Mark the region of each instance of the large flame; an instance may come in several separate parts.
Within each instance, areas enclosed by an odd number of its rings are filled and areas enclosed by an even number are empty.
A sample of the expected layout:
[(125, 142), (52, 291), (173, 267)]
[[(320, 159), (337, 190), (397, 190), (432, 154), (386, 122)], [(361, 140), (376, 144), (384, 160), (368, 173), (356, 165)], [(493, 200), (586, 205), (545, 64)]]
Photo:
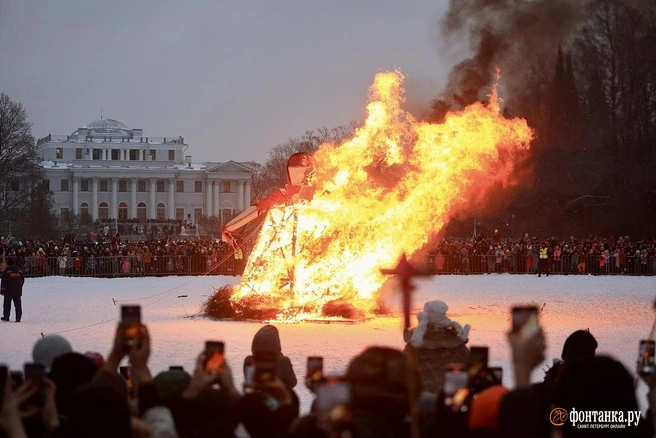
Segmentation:
[(254, 296), (263, 306), (278, 309), (277, 320), (302, 320), (322, 316), (325, 304), (338, 300), (348, 303), (366, 316), (377, 310), (376, 293), (387, 278), (380, 273), (380, 268), (394, 266), (402, 253), (412, 254), (440, 230), (454, 211), (482, 198), (492, 185), (512, 183), (513, 167), (520, 152), (527, 150), (533, 134), (524, 119), (506, 119), (501, 115), (495, 88), (488, 104), (476, 103), (461, 111), (448, 114), (443, 124), (421, 123), (400, 107), (403, 101), (402, 75), (398, 72), (378, 73), (370, 90), (367, 120), (352, 139), (338, 146), (325, 144), (314, 154), (317, 164), (314, 200), (272, 208), (268, 213), (240, 283), (235, 286), (232, 300), (253, 302)]

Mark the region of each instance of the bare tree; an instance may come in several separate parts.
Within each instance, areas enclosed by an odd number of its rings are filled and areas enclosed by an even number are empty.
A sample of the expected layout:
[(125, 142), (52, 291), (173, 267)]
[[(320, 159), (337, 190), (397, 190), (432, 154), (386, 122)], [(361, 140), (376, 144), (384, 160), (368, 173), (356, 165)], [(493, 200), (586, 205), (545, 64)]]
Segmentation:
[[(51, 196), (37, 192), (45, 190), (49, 192), (48, 188), (43, 186), (43, 174), (39, 164), (37, 149), (27, 118), (27, 113), (21, 103), (15, 102), (3, 92), (0, 96), (0, 217), (4, 219), (5, 232), (10, 232), (12, 218), (21, 218), (23, 213), (34, 211), (35, 203), (46, 203), (51, 202)], [(14, 229), (19, 229), (24, 233), (29, 233), (23, 225), (29, 221), (24, 217), (14, 225)], [(50, 205), (46, 205), (46, 211), (49, 211)]]

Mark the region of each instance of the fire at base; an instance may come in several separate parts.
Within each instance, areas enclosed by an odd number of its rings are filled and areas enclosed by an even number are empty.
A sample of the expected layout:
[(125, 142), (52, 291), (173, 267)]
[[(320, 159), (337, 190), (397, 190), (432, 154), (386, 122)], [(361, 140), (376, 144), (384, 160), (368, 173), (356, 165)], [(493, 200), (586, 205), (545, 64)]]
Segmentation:
[(290, 184), (234, 220), (227, 228), (234, 230), (260, 214), (266, 214), (256, 243), (246, 265), (241, 281), (230, 290), (220, 291), (230, 308), (223, 316), (246, 317), (258, 315), (259, 319), (298, 321), (340, 315), (360, 319), (376, 313), (381, 308), (376, 296), (386, 278), (380, 273), (380, 268), (394, 266), (402, 253), (413, 254), (443, 227), (454, 212), (484, 201), (487, 190), (494, 186), (515, 184), (513, 170), (523, 153), (528, 150), (533, 133), (524, 119), (506, 119), (501, 114), (495, 88), (491, 92), (489, 104), (475, 103), (458, 112), (449, 113), (442, 124), (421, 123), (403, 109), (403, 76), (398, 72), (378, 73), (371, 88), (366, 121), (353, 138), (340, 145), (323, 144), (312, 157), (306, 156), (304, 164), (298, 161), (287, 174)]

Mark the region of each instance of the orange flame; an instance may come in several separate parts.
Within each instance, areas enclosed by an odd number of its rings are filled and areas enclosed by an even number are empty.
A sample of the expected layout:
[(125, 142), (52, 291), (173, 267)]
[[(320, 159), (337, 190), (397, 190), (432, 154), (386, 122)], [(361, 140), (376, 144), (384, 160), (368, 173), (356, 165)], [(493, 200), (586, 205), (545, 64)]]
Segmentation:
[(495, 86), (492, 91), (489, 104), (475, 103), (461, 111), (449, 113), (442, 125), (419, 122), (400, 107), (403, 102), (402, 73), (378, 73), (370, 90), (367, 120), (352, 139), (338, 146), (323, 144), (316, 153), (315, 197), (312, 201), (271, 208), (268, 213), (240, 283), (235, 286), (232, 301), (256, 297), (279, 310), (278, 321), (302, 320), (321, 317), (324, 306), (331, 301), (343, 300), (367, 316), (376, 309), (376, 294), (386, 279), (378, 269), (395, 265), (402, 253), (412, 254), (440, 230), (456, 210), (483, 198), (487, 190), (494, 185), (512, 183), (513, 169), (518, 155), (529, 148), (533, 133), (524, 119), (506, 119), (501, 115)]

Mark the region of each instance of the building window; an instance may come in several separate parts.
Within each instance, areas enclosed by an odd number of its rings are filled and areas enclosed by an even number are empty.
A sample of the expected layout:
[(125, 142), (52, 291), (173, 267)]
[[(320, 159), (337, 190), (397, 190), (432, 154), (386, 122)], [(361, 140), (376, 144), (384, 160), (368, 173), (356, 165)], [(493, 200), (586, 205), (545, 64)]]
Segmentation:
[(118, 191), (121, 192), (126, 192), (129, 190), (127, 189), (128, 185), (127, 182), (129, 182), (125, 179), (120, 179), (118, 183)]
[(166, 192), (166, 188), (165, 181), (163, 180), (157, 180), (156, 188), (156, 192)]
[(137, 192), (146, 192), (146, 180), (138, 180), (137, 185)]
[(140, 221), (146, 220), (147, 216), (147, 208), (145, 203), (141, 202), (137, 205), (137, 219), (142, 220)]
[(231, 183), (228, 181), (224, 181), (223, 184), (223, 193), (230, 193), (231, 191)]
[(118, 219), (121, 220), (127, 220), (128, 218), (128, 206), (125, 202), (121, 202), (118, 206)]
[(81, 179), (80, 182), (80, 191), (83, 192), (88, 192), (89, 190), (89, 179)]
[(175, 150), (168, 150), (168, 160), (170, 161), (174, 161), (175, 159)]
[(184, 192), (184, 181), (176, 181), (176, 192), (180, 193)]
[(99, 204), (98, 211), (98, 218), (101, 220), (105, 219), (109, 219), (109, 207), (107, 203), (103, 202)]
[(121, 150), (119, 149), (112, 149), (111, 152), (111, 160), (115, 161), (117, 160), (121, 160), (121, 158), (120, 154)]
[(84, 220), (86, 218), (89, 216), (89, 205), (86, 203), (82, 203), (80, 206), (80, 218)]
[(184, 208), (176, 208), (176, 215), (175, 219), (180, 221), (184, 220)]
[(164, 220), (165, 218), (165, 206), (163, 203), (159, 203), (157, 206), (157, 220)]
[(93, 149), (92, 155), (92, 159), (95, 160), (102, 160), (102, 149)]
[(156, 159), (156, 150), (150, 150), (149, 153), (150, 153), (151, 161), (155, 161)]
[(194, 223), (198, 224), (202, 216), (202, 208), (194, 208)]
[(69, 191), (69, 180), (67, 179), (62, 179), (61, 182), (61, 190), (59, 191), (65, 192)]
[(63, 149), (61, 148), (56, 148), (56, 159), (63, 159)]
[(108, 180), (106, 179), (100, 179), (99, 182), (99, 192), (107, 192), (108, 190)]
[(232, 210), (230, 209), (224, 209), (222, 210), (223, 222), (224, 224), (230, 222), (231, 219), (232, 221)]
[(60, 214), (62, 219), (68, 219), (69, 213), (69, 208), (62, 207), (60, 211)]
[(202, 181), (195, 181), (194, 184), (194, 191), (197, 193), (201, 193), (203, 192), (202, 188), (203, 184)]
[(82, 159), (83, 151), (83, 149), (81, 148), (76, 148), (76, 159), (78, 160)]
[(139, 156), (140, 156), (139, 152), (141, 152), (137, 149), (131, 149), (129, 152), (129, 159), (132, 161), (139, 161)]

